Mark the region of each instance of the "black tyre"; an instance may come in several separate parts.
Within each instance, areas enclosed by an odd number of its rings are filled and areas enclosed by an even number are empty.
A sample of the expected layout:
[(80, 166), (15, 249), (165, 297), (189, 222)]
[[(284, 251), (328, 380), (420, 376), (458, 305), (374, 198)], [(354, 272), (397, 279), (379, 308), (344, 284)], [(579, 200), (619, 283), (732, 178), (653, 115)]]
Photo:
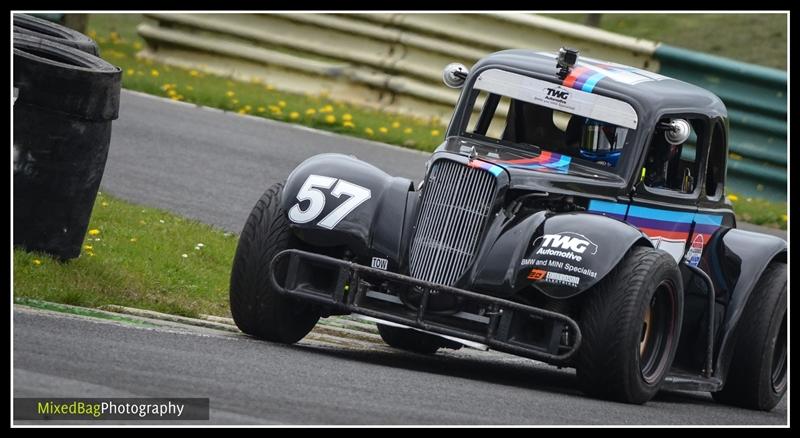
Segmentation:
[(787, 279), (787, 264), (782, 262), (773, 262), (766, 269), (753, 290), (736, 329), (738, 337), (734, 353), (723, 389), (719, 392), (712, 394), (715, 400), (722, 403), (758, 410), (772, 410), (785, 394), (787, 389)]
[(13, 32), (34, 36), (78, 49), (92, 55), (98, 56), (99, 52), (97, 44), (89, 37), (73, 29), (39, 18), (25, 14), (13, 14)]
[(106, 162), (111, 136), (111, 123), (118, 116), (121, 73), (120, 69), (97, 57), (77, 49), (32, 36), (14, 33), (13, 39), (14, 63), (13, 81), (16, 97), (14, 104), (14, 224), (14, 245), (29, 251), (41, 251), (65, 260), (79, 256)]
[(683, 301), (682, 280), (675, 260), (667, 252), (645, 247), (634, 247), (610, 273), (588, 293), (582, 307), (579, 322), (584, 339), (576, 357), (576, 367), (579, 386), (589, 395), (628, 403), (643, 404), (657, 393), (673, 361), (677, 348), (682, 319)]
[(446, 347), (453, 349), (461, 348), (461, 344), (454, 342), (432, 335), (414, 330), (380, 324), (377, 324), (378, 330), (381, 337), (389, 346), (404, 350), (422, 354), (434, 354), (440, 348)]
[[(290, 344), (298, 341), (310, 332), (320, 317), (319, 307), (280, 294), (272, 288), (269, 281), (271, 259), (280, 251), (293, 247), (294, 239), (290, 232), (287, 214), (281, 207), (283, 184), (274, 185), (267, 190), (256, 204), (247, 220), (240, 237), (234, 259), (230, 284), (230, 298), (231, 312), (236, 325), (243, 332), (265, 340)], [(281, 282), (286, 274), (286, 264), (278, 264), (276, 278)]]

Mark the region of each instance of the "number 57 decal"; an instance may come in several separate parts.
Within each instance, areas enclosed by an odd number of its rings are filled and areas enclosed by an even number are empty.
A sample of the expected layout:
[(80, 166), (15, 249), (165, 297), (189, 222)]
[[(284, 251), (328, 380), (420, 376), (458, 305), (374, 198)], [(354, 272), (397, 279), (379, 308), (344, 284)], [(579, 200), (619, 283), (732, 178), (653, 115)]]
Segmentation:
[[(331, 189), (330, 194), (337, 198), (344, 194), (350, 197), (342, 203), (317, 223), (318, 226), (332, 230), (343, 218), (361, 204), (371, 198), (371, 190), (343, 180), (319, 175), (310, 175), (299, 190), (296, 196), (299, 202), (288, 211), (288, 218), (295, 223), (307, 223), (317, 218), (324, 209), (326, 199), (325, 195), (320, 189)], [(307, 200), (311, 202), (305, 210), (301, 210), (300, 203)]]

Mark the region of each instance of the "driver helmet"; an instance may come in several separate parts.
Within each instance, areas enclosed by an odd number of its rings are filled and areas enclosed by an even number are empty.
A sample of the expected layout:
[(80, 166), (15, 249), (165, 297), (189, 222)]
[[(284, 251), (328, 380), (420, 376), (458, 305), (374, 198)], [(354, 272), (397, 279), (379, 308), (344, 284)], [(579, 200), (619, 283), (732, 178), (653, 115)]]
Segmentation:
[(616, 166), (618, 160), (621, 155), (624, 141), (624, 137), (619, 138), (617, 127), (611, 124), (587, 118), (584, 124), (583, 133), (579, 146), (579, 155), (584, 159), (608, 166)]

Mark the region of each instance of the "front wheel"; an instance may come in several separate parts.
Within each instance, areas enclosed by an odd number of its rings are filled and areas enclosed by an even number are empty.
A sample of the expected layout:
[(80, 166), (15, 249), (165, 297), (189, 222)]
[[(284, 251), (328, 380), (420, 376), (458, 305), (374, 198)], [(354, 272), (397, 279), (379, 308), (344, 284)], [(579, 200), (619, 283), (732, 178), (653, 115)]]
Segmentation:
[[(317, 307), (280, 294), (272, 288), (269, 278), (272, 258), (278, 253), (293, 246), (293, 237), (290, 230), (287, 214), (281, 207), (282, 184), (275, 184), (265, 192), (254, 207), (246, 222), (240, 237), (234, 259), (230, 284), (230, 300), (231, 312), (235, 323), (242, 332), (265, 340), (290, 344), (298, 341), (310, 332), (320, 317), (320, 311)], [(285, 275), (287, 263), (283, 262), (277, 266), (276, 278), (280, 281)]]
[(682, 319), (683, 293), (681, 277), (675, 260), (667, 252), (647, 247), (634, 247), (613, 270), (589, 292), (582, 306), (579, 323), (583, 336), (583, 342), (577, 354), (576, 365), (579, 387), (589, 395), (623, 402), (641, 404), (651, 399), (658, 391), (672, 363), (677, 348)]

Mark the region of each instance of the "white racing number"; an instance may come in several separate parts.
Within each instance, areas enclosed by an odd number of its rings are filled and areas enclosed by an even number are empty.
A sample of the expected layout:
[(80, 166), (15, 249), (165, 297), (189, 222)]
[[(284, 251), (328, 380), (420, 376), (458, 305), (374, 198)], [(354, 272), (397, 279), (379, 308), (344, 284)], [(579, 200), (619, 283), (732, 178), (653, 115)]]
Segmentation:
[[(292, 207), (288, 213), (289, 219), (296, 223), (307, 223), (317, 218), (324, 208), (326, 199), (324, 193), (319, 189), (333, 190), (329, 191), (334, 197), (339, 198), (343, 195), (350, 197), (343, 202), (316, 224), (327, 229), (332, 229), (348, 214), (361, 204), (371, 198), (371, 190), (344, 180), (325, 176), (315, 175), (310, 175), (301, 187), (296, 196), (299, 202)], [(309, 205), (305, 210), (301, 210), (300, 205), (302, 201), (310, 201)]]

